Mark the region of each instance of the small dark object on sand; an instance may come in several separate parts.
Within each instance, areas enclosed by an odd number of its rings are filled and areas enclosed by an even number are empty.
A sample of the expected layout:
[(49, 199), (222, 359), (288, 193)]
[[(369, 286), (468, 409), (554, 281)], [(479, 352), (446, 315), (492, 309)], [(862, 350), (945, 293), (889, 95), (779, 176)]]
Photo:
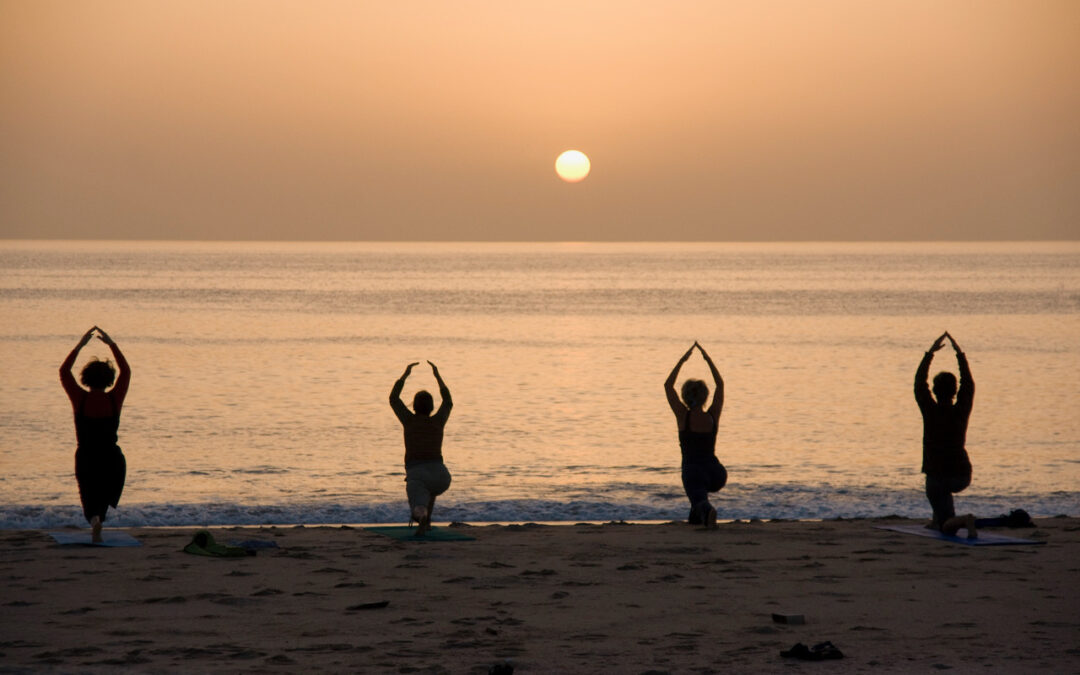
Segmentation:
[(807, 646), (801, 643), (797, 643), (789, 650), (780, 652), (781, 656), (804, 660), (815, 661), (835, 659), (843, 658), (843, 653), (830, 642), (826, 641), (808, 648)]
[(488, 671), (489, 675), (512, 675), (514, 671), (514, 666), (507, 661), (501, 661), (491, 666)]
[(387, 607), (389, 605), (389, 601), (379, 601), (359, 604), (350, 606), (345, 609), (348, 611), (368, 610), (375, 609), (379, 609)]

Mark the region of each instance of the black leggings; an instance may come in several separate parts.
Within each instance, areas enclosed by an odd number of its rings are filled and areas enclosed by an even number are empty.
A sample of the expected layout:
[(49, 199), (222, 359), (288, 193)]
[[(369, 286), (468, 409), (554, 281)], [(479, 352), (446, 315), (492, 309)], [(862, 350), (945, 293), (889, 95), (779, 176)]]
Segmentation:
[(933, 516), (935, 525), (940, 528), (947, 520), (955, 516), (953, 494), (961, 492), (969, 486), (971, 481), (971, 473), (957, 475), (943, 474), (926, 474), (926, 494), (933, 510)]
[(710, 506), (708, 498), (710, 492), (717, 492), (726, 485), (727, 477), (727, 471), (715, 456), (705, 459), (683, 462), (681, 471), (683, 487), (692, 507), (689, 518), (691, 523), (699, 523)]

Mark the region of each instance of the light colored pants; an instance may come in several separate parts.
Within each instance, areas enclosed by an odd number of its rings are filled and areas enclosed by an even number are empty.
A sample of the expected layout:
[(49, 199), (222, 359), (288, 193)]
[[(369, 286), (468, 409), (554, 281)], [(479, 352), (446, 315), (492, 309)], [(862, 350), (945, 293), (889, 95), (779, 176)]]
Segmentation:
[(415, 464), (406, 468), (406, 488), (410, 509), (420, 506), (428, 507), (433, 498), (443, 493), (449, 488), (451, 481), (451, 476), (445, 465), (441, 462), (432, 461)]

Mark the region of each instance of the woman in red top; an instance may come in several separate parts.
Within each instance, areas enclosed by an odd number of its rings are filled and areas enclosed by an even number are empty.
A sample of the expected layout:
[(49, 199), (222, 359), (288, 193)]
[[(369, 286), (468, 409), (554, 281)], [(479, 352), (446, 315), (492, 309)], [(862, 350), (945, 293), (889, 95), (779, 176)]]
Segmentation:
[[(72, 406), (78, 444), (75, 456), (75, 468), (84, 514), (92, 529), (92, 542), (102, 543), (101, 530), (109, 505), (116, 507), (123, 489), (126, 475), (126, 461), (116, 439), (120, 413), (130, 383), (130, 368), (119, 348), (103, 330), (95, 326), (85, 333), (60, 367), (60, 380)], [(72, 369), (80, 351), (96, 333), (98, 338), (108, 345), (119, 369), (119, 377), (110, 361), (101, 361), (95, 358), (84, 366), (79, 378), (85, 389), (76, 382)]]

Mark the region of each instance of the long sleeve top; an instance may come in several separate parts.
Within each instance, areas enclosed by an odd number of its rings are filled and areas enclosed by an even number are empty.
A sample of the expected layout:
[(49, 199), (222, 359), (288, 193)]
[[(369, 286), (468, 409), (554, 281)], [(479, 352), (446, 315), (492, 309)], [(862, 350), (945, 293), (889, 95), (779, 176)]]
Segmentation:
[(928, 378), (929, 369), (933, 356), (933, 352), (927, 352), (919, 366), (915, 378), (914, 389), (915, 397), (923, 418), (923, 450), (922, 473), (955, 475), (971, 473), (971, 465), (966, 449), (966, 433), (974, 395), (974, 384), (966, 357), (961, 351), (957, 353), (960, 376), (955, 403), (951, 401), (935, 401), (931, 394)]

